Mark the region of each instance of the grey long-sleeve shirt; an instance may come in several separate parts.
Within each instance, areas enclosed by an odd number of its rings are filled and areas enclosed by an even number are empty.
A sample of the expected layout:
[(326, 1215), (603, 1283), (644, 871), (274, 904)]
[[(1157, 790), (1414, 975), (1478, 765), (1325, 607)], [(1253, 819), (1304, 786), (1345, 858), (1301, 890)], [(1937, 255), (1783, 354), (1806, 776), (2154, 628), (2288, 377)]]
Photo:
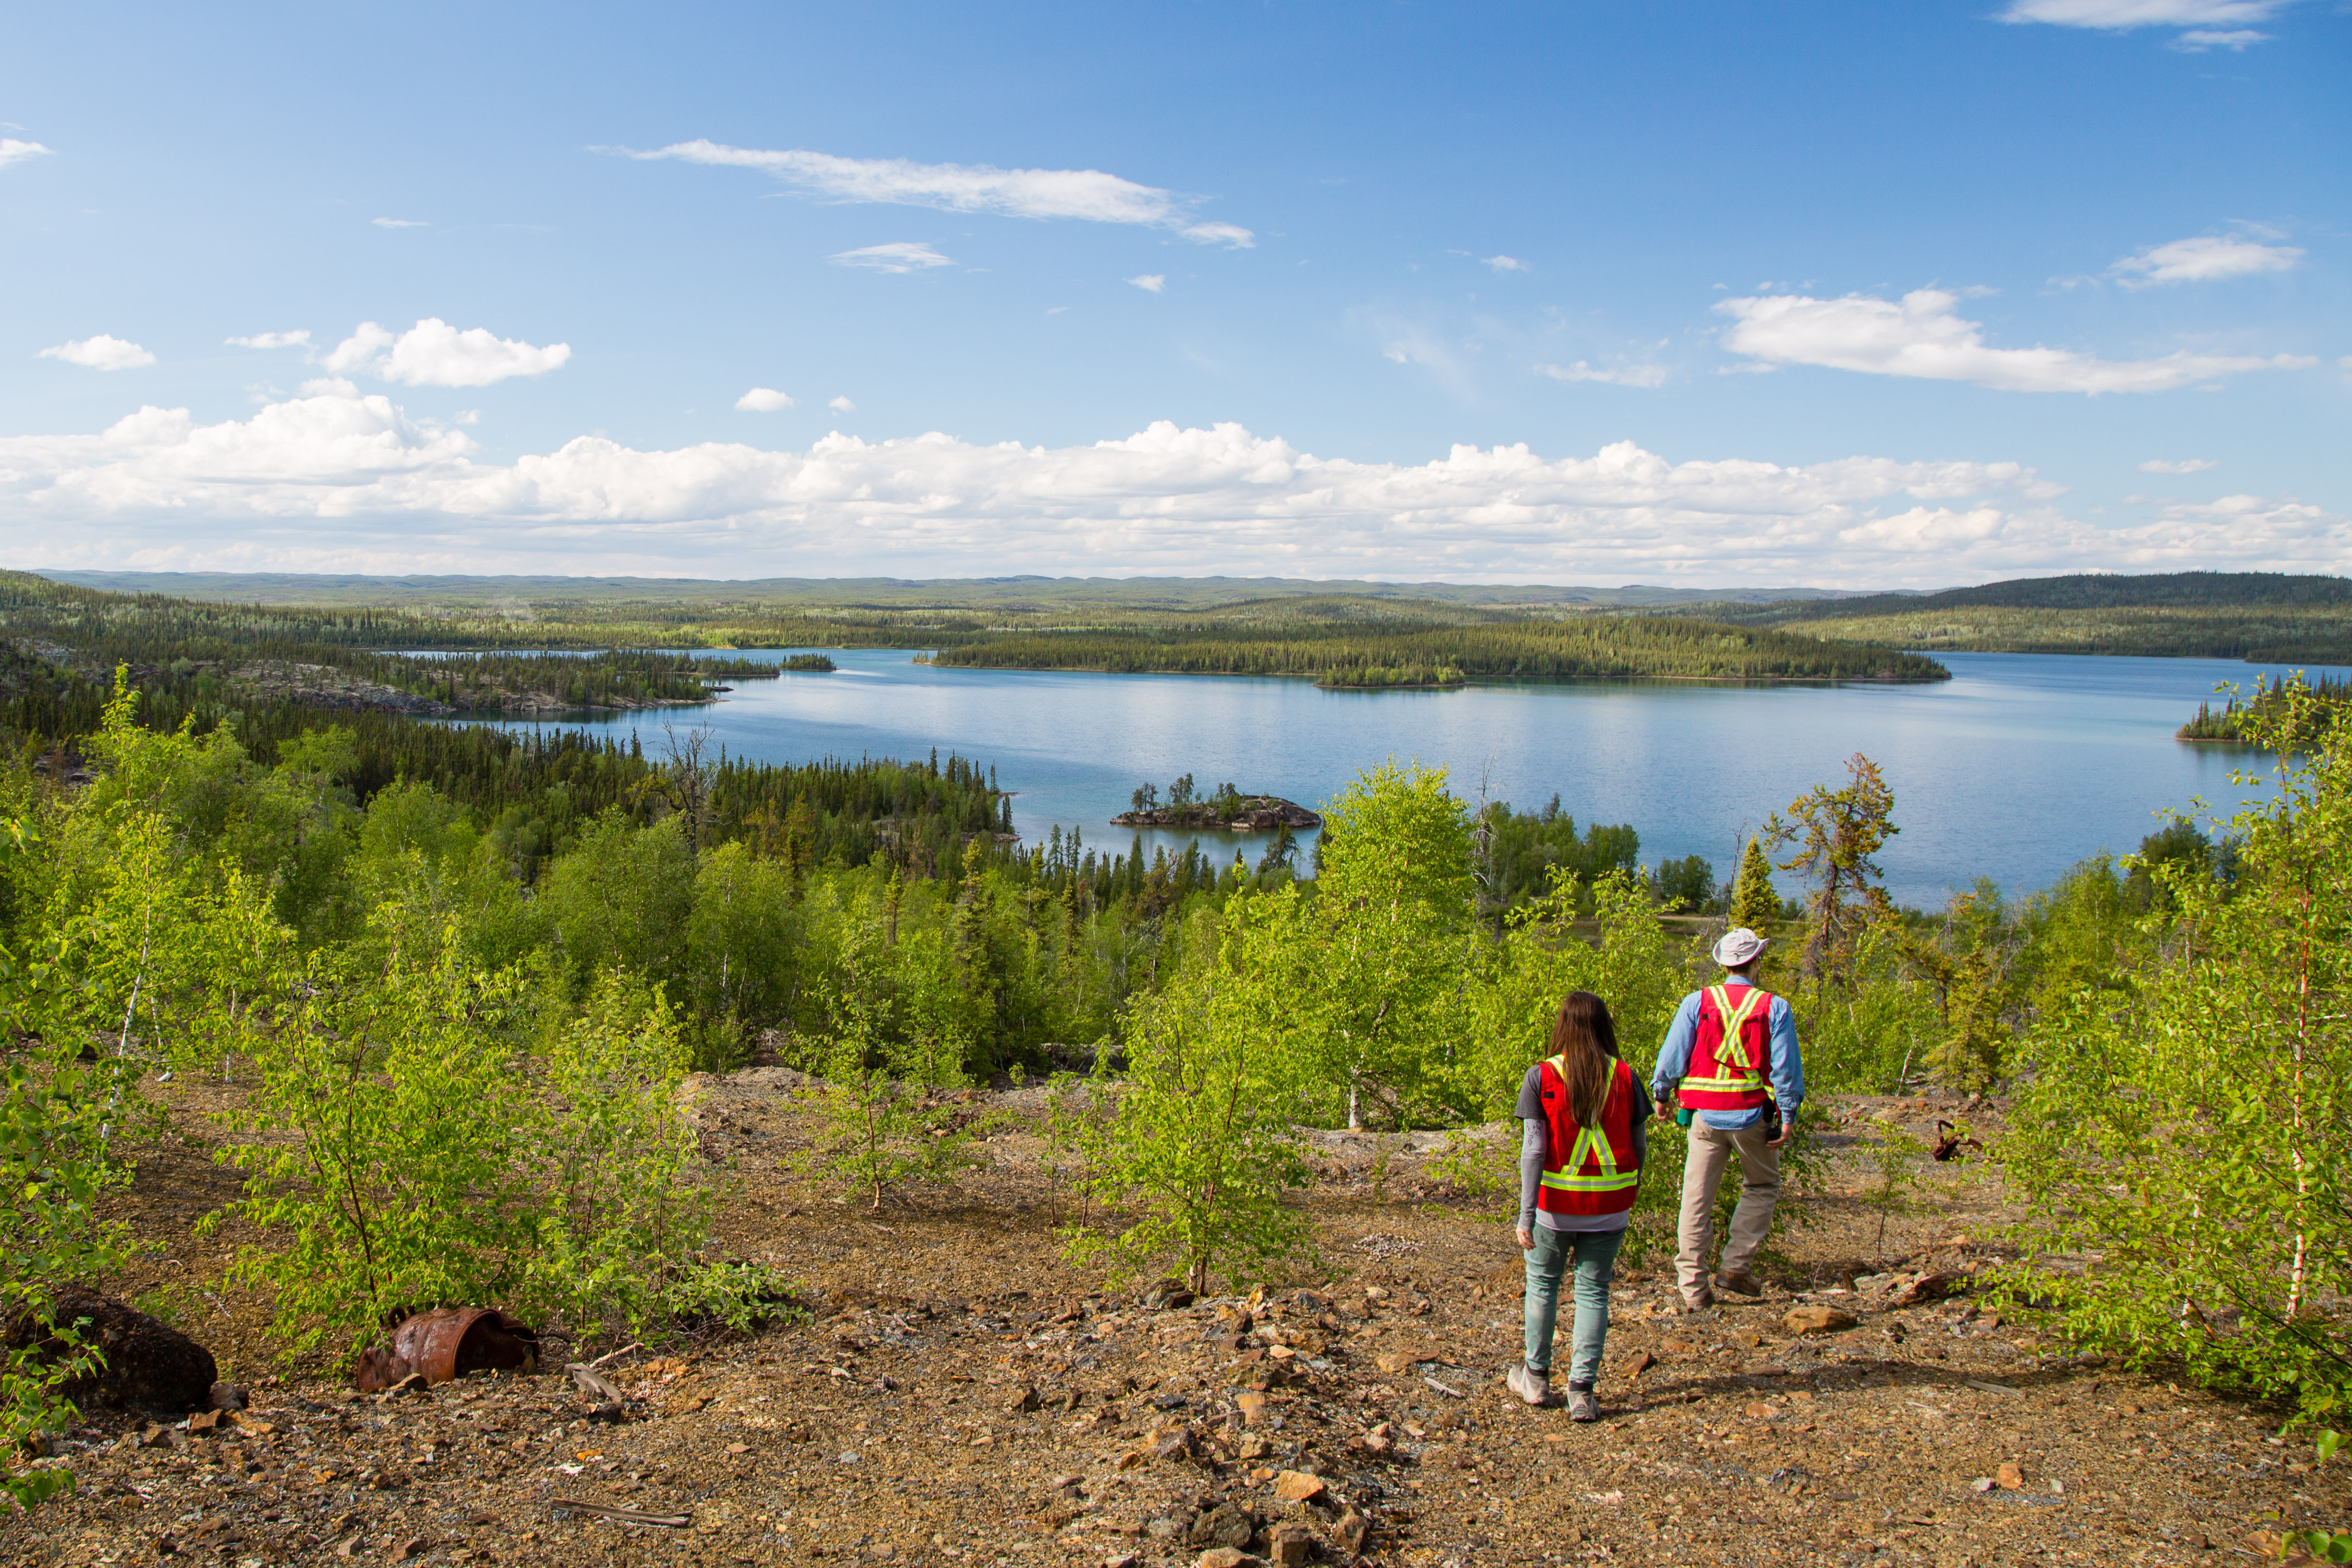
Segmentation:
[[(1626, 1213), (1585, 1215), (1555, 1214), (1538, 1209), (1541, 1173), (1549, 1163), (1549, 1124), (1541, 1104), (1540, 1063), (1528, 1068), (1517, 1101), (1516, 1113), (1523, 1122), (1523, 1141), (1519, 1163), (1520, 1183), (1519, 1226), (1526, 1229), (1536, 1225), (1559, 1231), (1600, 1231), (1622, 1229), (1629, 1220)], [(1632, 1079), (1632, 1136), (1636, 1160), (1646, 1163), (1647, 1128), (1654, 1112), (1653, 1102), (1636, 1073)]]

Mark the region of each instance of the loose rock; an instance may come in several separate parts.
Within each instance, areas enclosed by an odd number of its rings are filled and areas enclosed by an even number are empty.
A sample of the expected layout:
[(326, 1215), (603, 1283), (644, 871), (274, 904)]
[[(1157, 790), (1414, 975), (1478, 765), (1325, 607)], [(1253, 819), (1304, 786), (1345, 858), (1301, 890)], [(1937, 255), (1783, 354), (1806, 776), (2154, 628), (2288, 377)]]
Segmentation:
[(1839, 1309), (1822, 1305), (1805, 1305), (1792, 1310), (1783, 1319), (1783, 1325), (1790, 1332), (1800, 1335), (1811, 1335), (1834, 1332), (1857, 1326), (1858, 1318)]

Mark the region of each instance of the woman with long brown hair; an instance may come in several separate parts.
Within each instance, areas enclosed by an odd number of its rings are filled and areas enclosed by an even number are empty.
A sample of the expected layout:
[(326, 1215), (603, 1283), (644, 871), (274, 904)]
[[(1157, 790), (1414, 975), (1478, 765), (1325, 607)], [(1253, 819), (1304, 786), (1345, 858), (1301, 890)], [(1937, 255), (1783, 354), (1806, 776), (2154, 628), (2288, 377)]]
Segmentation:
[(1564, 998), (1553, 1025), (1549, 1056), (1528, 1069), (1516, 1108), (1523, 1125), (1520, 1208), (1516, 1231), (1526, 1266), (1524, 1360), (1507, 1375), (1508, 1386), (1530, 1405), (1550, 1404), (1549, 1380), (1562, 1279), (1572, 1268), (1574, 1310), (1568, 1383), (1570, 1418), (1593, 1421), (1600, 1415), (1594, 1388), (1605, 1342), (1612, 1268), (1637, 1190), (1653, 1106), (1638, 1077), (1618, 1057), (1612, 1020), (1601, 997), (1580, 990)]

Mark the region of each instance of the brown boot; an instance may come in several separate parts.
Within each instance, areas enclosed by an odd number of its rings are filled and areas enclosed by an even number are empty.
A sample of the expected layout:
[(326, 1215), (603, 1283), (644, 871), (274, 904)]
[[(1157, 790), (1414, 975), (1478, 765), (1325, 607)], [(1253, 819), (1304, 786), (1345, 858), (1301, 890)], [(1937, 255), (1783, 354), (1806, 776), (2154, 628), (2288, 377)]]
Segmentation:
[(1759, 1297), (1763, 1294), (1763, 1286), (1746, 1269), (1721, 1271), (1717, 1273), (1714, 1281), (1717, 1287), (1743, 1296)]

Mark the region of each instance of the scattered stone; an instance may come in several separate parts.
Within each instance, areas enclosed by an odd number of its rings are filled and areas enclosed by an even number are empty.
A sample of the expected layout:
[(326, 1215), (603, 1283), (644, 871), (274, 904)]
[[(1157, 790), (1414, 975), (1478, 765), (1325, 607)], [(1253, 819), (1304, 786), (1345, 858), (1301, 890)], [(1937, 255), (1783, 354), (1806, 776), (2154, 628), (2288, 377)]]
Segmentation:
[(1036, 1411), (1040, 1406), (1040, 1397), (1037, 1390), (1033, 1386), (1024, 1385), (1015, 1389), (1009, 1397), (1006, 1405), (1007, 1413), (1017, 1414)]
[(1659, 1364), (1656, 1357), (1646, 1350), (1633, 1355), (1626, 1366), (1625, 1375), (1629, 1381), (1638, 1379), (1644, 1372)]
[(1150, 1456), (1165, 1461), (1193, 1458), (1198, 1447), (1198, 1435), (1192, 1427), (1180, 1427), (1160, 1436), (1150, 1445)]
[(1247, 1425), (1255, 1426), (1265, 1412), (1267, 1402), (1265, 1394), (1253, 1390), (1244, 1390), (1235, 1395), (1235, 1405)]
[(1312, 1532), (1300, 1525), (1284, 1525), (1272, 1532), (1268, 1544), (1267, 1560), (1277, 1568), (1297, 1568), (1312, 1560), (1315, 1542)]
[(1281, 1471), (1276, 1479), (1274, 1488), (1276, 1496), (1285, 1501), (1308, 1501), (1323, 1496), (1328, 1488), (1321, 1477), (1293, 1469)]
[(210, 1388), (208, 1401), (209, 1408), (219, 1411), (243, 1411), (249, 1407), (250, 1401), (247, 1390), (241, 1385), (216, 1382)]
[(1225, 1502), (1196, 1517), (1187, 1535), (1187, 1543), (1197, 1548), (1245, 1547), (1256, 1531), (1256, 1523), (1248, 1512), (1233, 1503)]
[(1216, 1547), (1202, 1552), (1195, 1563), (1195, 1568), (1260, 1568), (1261, 1560), (1237, 1547)]
[(191, 1436), (201, 1436), (213, 1434), (221, 1426), (224, 1413), (206, 1410), (192, 1415), (187, 1422), (187, 1429)]
[(1855, 1327), (1859, 1321), (1853, 1315), (1836, 1308), (1818, 1304), (1801, 1306), (1789, 1312), (1783, 1319), (1783, 1325), (1790, 1332), (1800, 1335), (1811, 1335), (1835, 1332)]
[(1962, 1270), (1946, 1270), (1927, 1274), (1906, 1285), (1893, 1298), (1892, 1305), (1898, 1308), (1907, 1308), (1942, 1300), (1963, 1291), (1970, 1282), (1970, 1276)]
[(2025, 1484), (2021, 1467), (2014, 1462), (2004, 1462), (1998, 1467), (1994, 1480), (1999, 1488), (2009, 1490), (2021, 1489)]
[(1370, 1521), (1366, 1516), (1349, 1508), (1332, 1528), (1332, 1542), (1340, 1553), (1348, 1557), (1356, 1556), (1363, 1551), (1370, 1528)]

